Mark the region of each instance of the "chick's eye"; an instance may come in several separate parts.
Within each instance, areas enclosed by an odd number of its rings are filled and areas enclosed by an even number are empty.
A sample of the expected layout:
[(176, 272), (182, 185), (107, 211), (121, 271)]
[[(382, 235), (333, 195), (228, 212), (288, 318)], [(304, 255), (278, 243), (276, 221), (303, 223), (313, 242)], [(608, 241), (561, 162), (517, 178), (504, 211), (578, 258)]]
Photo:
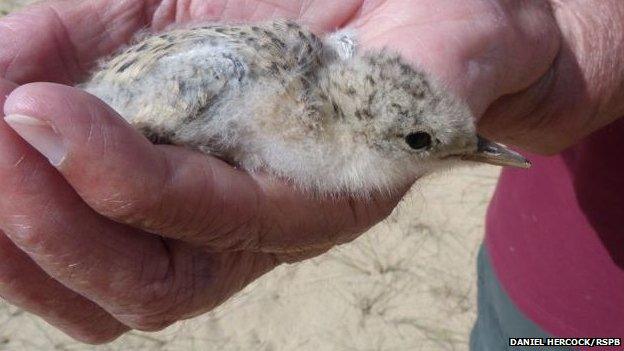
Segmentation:
[(413, 149), (418, 150), (428, 149), (431, 146), (432, 140), (431, 136), (425, 132), (417, 132), (408, 134), (405, 138), (406, 143)]

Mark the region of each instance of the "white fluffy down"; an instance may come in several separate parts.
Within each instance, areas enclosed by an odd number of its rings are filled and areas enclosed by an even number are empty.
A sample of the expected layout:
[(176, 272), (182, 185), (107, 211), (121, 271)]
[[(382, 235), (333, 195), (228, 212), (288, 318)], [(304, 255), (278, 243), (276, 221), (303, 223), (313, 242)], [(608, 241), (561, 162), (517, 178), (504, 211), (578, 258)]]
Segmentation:
[[(429, 171), (448, 165), (426, 153), (414, 155), (380, 149), (371, 144), (367, 138), (355, 134), (357, 121), (351, 116), (346, 116), (343, 121), (332, 115), (331, 105), (319, 100), (317, 96), (301, 97), (304, 88), (298, 83), (305, 72), (294, 70), (256, 79), (248, 78), (250, 67), (257, 58), (246, 48), (233, 45), (225, 37), (208, 44), (201, 40), (186, 42), (183, 49), (148, 62), (153, 66), (144, 74), (130, 72), (114, 73), (114, 67), (104, 64), (102, 70), (82, 86), (87, 91), (101, 98), (130, 122), (138, 127), (148, 127), (174, 136), (174, 143), (191, 147), (218, 156), (251, 172), (261, 170), (287, 180), (300, 187), (313, 192), (328, 194), (348, 193), (364, 197), (374, 191), (391, 192), (403, 187)], [(357, 60), (357, 44), (353, 33), (344, 31), (323, 38), (322, 65), (349, 65), (350, 60)], [(440, 138), (452, 137), (454, 130), (459, 130), (474, 140), (474, 128), (470, 117), (451, 103), (446, 108), (451, 121), (437, 120), (427, 128), (436, 128)], [(319, 113), (310, 117), (311, 106)], [(327, 95), (332, 96), (331, 87), (325, 87)], [(310, 69), (322, 70), (328, 67), (306, 67)], [(336, 75), (338, 71), (327, 70), (328, 74)], [(350, 80), (349, 75), (340, 79)]]

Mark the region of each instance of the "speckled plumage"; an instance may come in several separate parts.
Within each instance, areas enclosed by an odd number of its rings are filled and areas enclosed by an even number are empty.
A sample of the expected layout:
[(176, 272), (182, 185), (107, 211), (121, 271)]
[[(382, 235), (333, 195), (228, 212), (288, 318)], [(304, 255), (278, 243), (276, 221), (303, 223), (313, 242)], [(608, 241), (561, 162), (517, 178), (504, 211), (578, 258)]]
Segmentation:
[[(431, 171), (457, 161), (460, 156), (476, 152), (478, 144), (472, 116), (465, 105), (438, 88), (423, 74), (389, 51), (369, 52), (358, 50), (357, 37), (353, 32), (343, 31), (320, 37), (294, 23), (280, 21), (251, 25), (211, 25), (200, 27), (175, 29), (159, 35), (144, 36), (122, 52), (103, 62), (98, 70), (81, 87), (102, 99), (153, 141), (188, 146), (222, 158), (251, 172), (262, 170), (288, 180), (305, 189), (323, 193), (367, 194), (373, 191), (392, 191)], [(414, 149), (415, 142), (428, 141), (430, 145)]]

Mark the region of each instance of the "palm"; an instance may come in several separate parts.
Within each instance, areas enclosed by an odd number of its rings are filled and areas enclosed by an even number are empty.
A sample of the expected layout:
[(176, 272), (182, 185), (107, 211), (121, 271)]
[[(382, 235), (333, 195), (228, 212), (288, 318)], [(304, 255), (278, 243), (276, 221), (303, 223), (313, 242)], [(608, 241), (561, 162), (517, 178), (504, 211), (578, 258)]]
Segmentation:
[[(51, 295), (65, 296), (65, 310), (78, 304), (85, 308), (66, 315), (57, 311), (52, 318), (34, 301), (25, 305), (76, 336), (99, 340), (112, 337), (125, 329), (117, 320), (135, 328), (152, 329), (211, 308), (283, 260), (298, 260), (323, 252), (336, 243), (348, 241), (387, 215), (399, 198), (364, 201), (341, 199), (328, 203), (304, 198), (282, 184), (276, 184), (266, 179), (235, 175), (240, 180), (234, 188), (250, 188), (248, 192), (234, 190), (226, 195), (248, 206), (248, 193), (255, 191), (265, 205), (261, 217), (271, 219), (266, 224), (225, 229), (225, 236), (210, 239), (186, 237), (194, 246), (168, 238), (165, 251), (160, 238), (147, 233), (154, 232), (170, 237), (179, 234), (166, 228), (145, 227), (138, 225), (120, 227), (119, 219), (106, 212), (90, 193), (102, 184), (92, 184), (83, 190), (64, 174), (81, 198), (47, 165), (42, 167), (41, 159), (22, 145), (10, 145), (15, 139), (5, 126), (2, 139), (11, 148), (32, 156), (19, 159), (20, 168), (1, 171), (1, 177), (27, 181), (0, 186), (4, 201), (0, 200), (0, 219), (7, 224), (19, 217), (26, 221), (2, 228), (29, 257), (16, 250), (7, 239), (0, 243), (45, 283)], [(125, 1), (100, 0), (76, 3), (74, 7), (55, 3), (0, 21), (1, 45), (7, 49), (0, 52), (0, 76), (19, 84), (36, 81), (53, 81), (72, 85), (84, 77), (97, 59), (114, 51), (147, 24), (158, 30), (177, 22), (210, 21), (254, 21), (277, 17), (295, 18), (322, 33), (344, 25), (359, 30), (363, 46), (370, 48), (386, 47), (400, 52), (410, 61), (425, 68), (469, 102), (478, 116), (501, 94), (517, 92), (533, 84), (547, 68), (554, 50), (548, 40), (538, 45), (536, 38), (549, 30), (548, 25), (535, 25), (529, 33), (515, 30), (537, 10), (528, 5), (515, 5), (513, 0), (503, 1), (402, 0), (302, 1), (281, 0), (251, 2), (242, 0), (218, 1)], [(40, 203), (50, 205), (46, 197), (67, 200), (86, 214), (76, 219), (68, 217), (66, 222), (93, 220), (84, 224), (85, 232), (96, 225), (115, 239), (108, 245), (86, 238), (77, 247), (71, 236), (65, 233), (68, 246), (45, 237), (36, 239), (51, 241), (51, 245), (38, 244), (37, 251), (28, 246), (33, 240), (19, 241), (13, 234), (14, 228), (34, 228), (37, 223)], [(84, 259), (80, 253), (85, 251), (94, 257), (104, 257), (114, 262), (117, 290), (103, 289), (99, 280), (111, 274), (109, 267), (89, 266), (69, 272), (62, 269)], [(223, 210), (212, 231), (240, 222), (240, 203), (234, 203), (232, 213)], [(94, 336), (93, 325), (83, 323), (85, 313), (99, 316), (108, 328)], [(206, 253), (206, 243), (215, 251), (234, 248), (238, 252)], [(147, 276), (143, 271), (145, 267), (165, 269)], [(7, 95), (11, 88), (5, 81), (1, 96)], [(29, 161), (37, 175), (10, 172), (28, 172)], [(2, 294), (21, 297), (20, 292), (6, 291)], [(64, 283), (46, 280), (46, 273)], [(30, 259), (38, 263), (47, 273), (40, 272)], [(79, 293), (70, 298), (67, 287)], [(55, 209), (62, 214), (80, 211)], [(187, 202), (193, 203), (193, 194), (188, 194)], [(228, 173), (223, 165), (212, 165)], [(207, 232), (205, 225), (203, 220), (198, 226)]]

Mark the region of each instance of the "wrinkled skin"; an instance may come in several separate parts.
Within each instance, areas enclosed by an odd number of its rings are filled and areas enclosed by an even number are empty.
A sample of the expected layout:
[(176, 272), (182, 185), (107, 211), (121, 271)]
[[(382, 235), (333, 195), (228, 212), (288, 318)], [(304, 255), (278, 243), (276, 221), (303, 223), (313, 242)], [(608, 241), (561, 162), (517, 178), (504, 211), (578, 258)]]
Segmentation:
[(344, 25), (359, 28), (365, 47), (387, 46), (401, 52), (411, 62), (425, 68), (471, 105), (485, 136), (539, 153), (556, 153), (621, 115), (623, 108), (622, 76), (624, 4), (621, 0), (552, 0), (347, 0), (343, 1), (245, 0), (140, 0), (132, 1), (98, 0), (82, 1), (66, 0), (34, 6), (0, 20), (0, 100), (5, 115), (19, 113), (49, 122), (63, 140), (65, 156), (56, 168), (2, 121), (0, 127), (0, 240), (0, 293), (7, 301), (35, 313), (73, 337), (89, 343), (109, 342), (130, 329), (155, 330), (211, 309), (276, 265), (316, 256), (339, 243), (348, 242), (388, 215), (403, 194), (365, 199), (312, 200), (263, 175), (249, 176), (219, 161), (178, 147), (152, 145), (114, 115), (113, 111), (93, 97), (70, 86), (84, 78), (96, 59), (115, 50), (145, 26), (159, 30), (175, 22), (232, 20), (251, 21), (285, 16), (306, 23), (320, 32)]

